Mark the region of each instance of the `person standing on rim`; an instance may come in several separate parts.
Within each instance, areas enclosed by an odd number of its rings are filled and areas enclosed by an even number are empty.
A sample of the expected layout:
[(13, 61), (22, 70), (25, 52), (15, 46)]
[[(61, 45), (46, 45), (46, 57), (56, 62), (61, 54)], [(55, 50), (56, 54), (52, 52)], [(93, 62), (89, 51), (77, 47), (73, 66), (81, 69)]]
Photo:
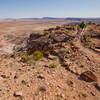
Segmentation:
[(82, 23), (78, 24), (78, 30), (77, 34), (78, 38), (82, 35), (83, 35), (83, 31), (84, 32), (86, 28), (86, 24), (83, 22), (85, 21), (81, 22)]

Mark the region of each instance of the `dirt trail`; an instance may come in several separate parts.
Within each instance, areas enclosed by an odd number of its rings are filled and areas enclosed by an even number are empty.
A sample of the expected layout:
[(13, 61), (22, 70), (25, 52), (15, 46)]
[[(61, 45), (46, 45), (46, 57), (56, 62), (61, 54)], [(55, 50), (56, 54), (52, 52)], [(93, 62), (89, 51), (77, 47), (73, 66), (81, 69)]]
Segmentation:
[(80, 51), (84, 52), (91, 60), (97, 63), (100, 63), (100, 55), (96, 53), (91, 50), (87, 49), (88, 48), (83, 47), (80, 40), (76, 40), (78, 41), (74, 42), (74, 45), (80, 49)]

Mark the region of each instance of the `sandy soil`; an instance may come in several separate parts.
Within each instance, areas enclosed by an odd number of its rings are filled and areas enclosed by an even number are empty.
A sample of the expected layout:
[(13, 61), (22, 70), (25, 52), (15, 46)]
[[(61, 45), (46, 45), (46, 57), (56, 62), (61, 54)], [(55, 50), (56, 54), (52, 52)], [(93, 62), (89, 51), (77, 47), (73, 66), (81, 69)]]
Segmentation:
[[(52, 21), (34, 22), (35, 21), (31, 22), (27, 21), (29, 22), (0, 22), (0, 51), (1, 55), (0, 60), (0, 100), (100, 100), (100, 90), (98, 89), (94, 86), (95, 82), (86, 82), (84, 81), (79, 79), (80, 74), (85, 71), (89, 70), (93, 72), (96, 76), (98, 80), (98, 84), (100, 85), (100, 57), (99, 53), (95, 53), (95, 52), (89, 49), (84, 47), (80, 41), (80, 40), (76, 41), (73, 43), (75, 47), (79, 48), (79, 51), (74, 53), (74, 52), (71, 53), (69, 58), (66, 59), (69, 66), (72, 71), (74, 71), (79, 74), (77, 75), (68, 70), (61, 65), (58, 57), (50, 55), (52, 59), (48, 59), (44, 57), (39, 61), (33, 63), (35, 64), (28, 64), (21, 62), (21, 56), (17, 56), (13, 57), (12, 56), (8, 56), (9, 53), (12, 53), (12, 50), (13, 46), (18, 45), (25, 43), (30, 33), (34, 32), (38, 32), (42, 33), (43, 29), (46, 29), (50, 27), (54, 27), (58, 25), (64, 24), (69, 22), (56, 22)], [(58, 63), (57, 64), (57, 68), (51, 68), (47, 67), (54, 62)], [(86, 31), (93, 29), (95, 30), (94, 26), (88, 26)], [(70, 48), (70, 47), (67, 42), (65, 45), (65, 49)], [(96, 40), (96, 44), (99, 44)], [(74, 34), (71, 32), (70, 32), (70, 33)]]
[(13, 52), (12, 48), (17, 44), (18, 46), (18, 44), (20, 45), (26, 42), (28, 36), (32, 33), (39, 33), (41, 34), (44, 29), (46, 29), (58, 26), (59, 25), (70, 23), (67, 21), (57, 21), (59, 22), (55, 21), (2, 21), (4, 22), (0, 22), (0, 51), (2, 51), (2, 53), (7, 52), (7, 53), (11, 53)]

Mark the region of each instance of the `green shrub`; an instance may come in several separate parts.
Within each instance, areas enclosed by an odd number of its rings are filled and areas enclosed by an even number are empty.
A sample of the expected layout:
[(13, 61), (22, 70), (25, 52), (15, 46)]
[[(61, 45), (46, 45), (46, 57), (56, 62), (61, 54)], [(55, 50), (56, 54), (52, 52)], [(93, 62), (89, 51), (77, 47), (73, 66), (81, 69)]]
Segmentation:
[(58, 97), (58, 100), (64, 100), (62, 95), (60, 94), (55, 95)]
[(21, 58), (22, 61), (25, 62), (29, 59), (29, 57), (26, 53), (25, 55), (22, 55)]
[(35, 61), (37, 61), (41, 59), (42, 59), (43, 55), (44, 54), (39, 51), (36, 51), (32, 54), (34, 55), (28, 55), (26, 54), (21, 56), (21, 61), (27, 63), (28, 64), (33, 63), (31, 64), (35, 64)]
[(50, 64), (50, 68), (57, 68), (58, 64), (55, 62), (54, 62)]
[(21, 55), (21, 60), (26, 63), (29, 64), (31, 63), (34, 64), (34, 60), (32, 55), (30, 56), (26, 54), (22, 56)]
[(51, 33), (47, 30), (44, 30), (44, 35), (49, 35)]
[(67, 67), (68, 65), (64, 62), (66, 61), (62, 61), (61, 64), (63, 67)]
[(35, 51), (33, 54), (33, 58), (36, 62), (37, 61), (43, 58), (43, 53), (39, 51)]

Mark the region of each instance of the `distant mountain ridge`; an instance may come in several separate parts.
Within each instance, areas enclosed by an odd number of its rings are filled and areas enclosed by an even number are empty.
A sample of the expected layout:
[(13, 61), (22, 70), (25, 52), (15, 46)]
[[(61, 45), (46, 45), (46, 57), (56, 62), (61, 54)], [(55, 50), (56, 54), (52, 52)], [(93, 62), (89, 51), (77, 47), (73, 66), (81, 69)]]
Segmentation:
[(51, 20), (59, 21), (63, 21), (61, 20), (66, 21), (94, 21), (98, 22), (99, 21), (100, 23), (100, 18), (72, 18), (74, 17), (63, 18), (49, 17), (44, 17), (42, 18), (17, 18), (19, 19), (9, 18), (2, 19), (0, 20), (13, 21), (22, 21), (20, 20), (25, 21), (38, 20), (50, 20), (53, 21)]

